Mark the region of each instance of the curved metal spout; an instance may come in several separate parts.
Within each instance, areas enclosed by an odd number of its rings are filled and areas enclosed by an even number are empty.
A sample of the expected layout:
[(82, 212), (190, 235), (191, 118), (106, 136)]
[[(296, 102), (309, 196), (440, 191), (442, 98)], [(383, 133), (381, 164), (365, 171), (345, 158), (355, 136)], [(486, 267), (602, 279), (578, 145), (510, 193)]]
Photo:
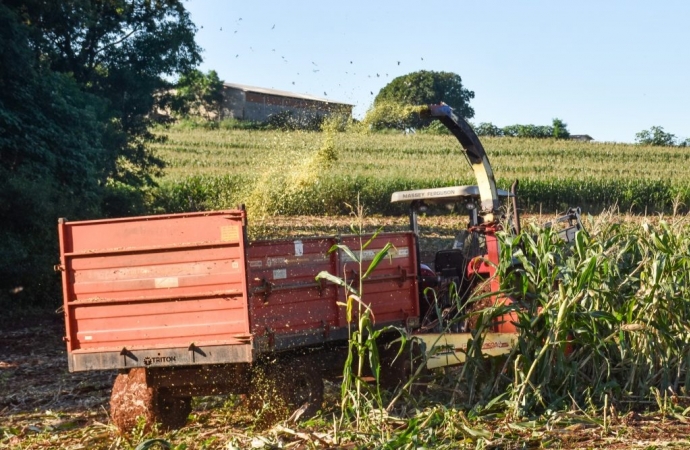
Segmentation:
[(479, 189), (480, 199), (480, 209), (479, 213), (484, 222), (491, 222), (495, 220), (499, 213), (500, 204), (493, 172), (486, 153), (477, 135), (466, 121), (454, 114), (453, 109), (448, 105), (442, 103), (438, 105), (430, 105), (422, 109), (420, 115), (440, 120), (458, 140), (465, 151), (476, 178)]

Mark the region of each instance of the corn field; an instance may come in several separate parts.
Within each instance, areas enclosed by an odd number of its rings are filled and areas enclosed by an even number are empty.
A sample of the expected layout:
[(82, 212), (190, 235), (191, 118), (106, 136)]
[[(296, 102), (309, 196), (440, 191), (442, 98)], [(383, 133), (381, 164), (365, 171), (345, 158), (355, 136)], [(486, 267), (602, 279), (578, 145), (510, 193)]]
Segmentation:
[[(517, 416), (573, 408), (612, 405), (620, 410), (639, 407), (649, 400), (661, 409), (684, 405), (680, 410), (687, 413), (690, 370), (690, 227), (684, 217), (643, 224), (617, 223), (609, 214), (589, 222), (589, 231), (580, 231), (573, 243), (566, 243), (556, 238), (550, 229), (542, 229), (533, 225), (517, 237), (504, 236), (500, 271), (504, 289), (517, 300), (513, 306), (518, 315), (520, 335), (516, 348), (505, 363), (504, 384), (495, 379), (491, 387), (505, 386), (511, 411)], [(495, 390), (488, 396), (502, 393)]]
[[(690, 409), (690, 223), (683, 216), (639, 224), (618, 222), (610, 213), (588, 221), (588, 231), (580, 231), (573, 242), (564, 242), (550, 229), (530, 223), (519, 236), (501, 235), (501, 263), (498, 269), (502, 292), (516, 302), (475, 311), (479, 325), (467, 350), (466, 364), (437, 373), (414, 409), (408, 402), (393, 400), (385, 411), (391, 415), (381, 419), (358, 436), (367, 435), (371, 448), (506, 448), (521, 442), (516, 448), (582, 448), (562, 441), (569, 430), (583, 430), (587, 425), (596, 427), (602, 435), (618, 435), (639, 420), (640, 414), (658, 413), (663, 421), (687, 423)], [(517, 314), (518, 340), (510, 355), (490, 358), (481, 354), (482, 334), (495, 318), (512, 311)], [(388, 428), (395, 422), (403, 424), (396, 432)], [(547, 435), (544, 428), (560, 431)], [(522, 433), (532, 431), (532, 440)]]
[[(18, 330), (32, 350), (15, 357), (33, 361), (13, 376), (8, 372), (2, 414), (16, 404), (31, 405), (44, 384), (48, 406), (4, 416), (0, 428), (0, 447), (21, 448), (186, 449), (301, 448), (395, 449), (612, 448), (690, 448), (690, 220), (683, 213), (690, 204), (685, 149), (504, 138), (483, 141), (502, 188), (520, 178), (522, 208), (547, 213), (576, 204), (593, 213), (614, 205), (626, 212), (649, 213), (631, 220), (608, 212), (584, 216), (585, 229), (570, 243), (558, 239), (554, 230), (537, 225), (537, 216), (527, 217), (521, 235), (500, 234), (500, 294), (514, 301), (481, 309), (461, 307), (457, 321), (474, 320), (477, 324), (463, 365), (438, 369), (395, 390), (385, 390), (362, 380), (363, 363), (370, 365), (375, 379), (390, 369), (378, 356), (366, 309), (367, 293), (359, 289), (348, 305), (360, 309), (360, 320), (350, 339), (350, 370), (343, 370), (345, 383), (328, 383), (320, 414), (304, 422), (285, 420), (265, 430), (257, 426), (257, 416), (244, 408), (241, 397), (197, 397), (186, 427), (178, 431), (147, 430), (143, 421), (129, 434), (121, 434), (109, 421), (105, 407), (84, 411), (83, 404), (105, 405), (111, 381), (101, 374), (70, 387), (67, 375), (53, 372), (64, 364), (59, 341), (46, 329)], [(474, 183), (454, 137), (435, 135), (407, 135), (348, 131), (315, 133), (171, 128), (168, 140), (157, 144), (158, 155), (168, 162), (167, 172), (150, 195), (152, 206), (162, 211), (206, 210), (247, 204), (251, 238), (268, 238), (345, 232), (351, 218), (323, 217), (344, 212), (359, 198), (370, 214), (403, 213), (389, 206), (390, 193), (397, 190)], [(508, 312), (516, 316), (518, 338), (509, 354), (491, 358), (481, 354), (483, 331)], [(458, 228), (458, 217), (422, 216), (422, 253), (431, 254), (451, 242)], [(358, 208), (359, 232), (390, 231), (407, 227), (406, 217), (367, 216)], [(416, 372), (420, 376), (425, 362), (417, 350)], [(319, 217), (281, 218), (274, 215), (311, 214)], [(3, 362), (6, 371), (18, 364), (11, 358)], [(37, 335), (48, 345), (33, 349)], [(35, 379), (33, 390), (16, 388)], [(16, 337), (12, 332), (0, 335), (7, 343)], [(403, 340), (415, 340), (400, 329)], [(466, 301), (482, 301), (488, 293)]]
[[(159, 132), (168, 136), (166, 141), (156, 144), (157, 153), (167, 164), (166, 174), (153, 194), (153, 206), (162, 211), (182, 211), (224, 208), (243, 203), (254, 206), (256, 215), (344, 214), (348, 212), (345, 203), (352, 203), (358, 194), (371, 213), (396, 214), (405, 212), (402, 208), (389, 203), (391, 193), (400, 190), (476, 183), (456, 139), (448, 135), (387, 133), (372, 133), (354, 129), (348, 131), (294, 132), (227, 129), (208, 130), (174, 127)], [(557, 212), (573, 205), (581, 206), (585, 212), (596, 213), (615, 205), (622, 211), (643, 214), (686, 211), (690, 201), (690, 153), (686, 148), (645, 146), (609, 143), (593, 143), (545, 139), (487, 138), (482, 139), (501, 187), (506, 188), (519, 178), (521, 207), (528, 212)]]

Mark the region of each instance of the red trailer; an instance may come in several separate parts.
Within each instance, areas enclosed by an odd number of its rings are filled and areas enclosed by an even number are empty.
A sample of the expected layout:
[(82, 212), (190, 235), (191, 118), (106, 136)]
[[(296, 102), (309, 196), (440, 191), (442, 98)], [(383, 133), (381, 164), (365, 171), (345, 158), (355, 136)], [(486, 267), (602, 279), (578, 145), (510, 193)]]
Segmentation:
[[(347, 341), (348, 325), (341, 303), (346, 302), (344, 289), (315, 278), (322, 270), (355, 281), (360, 267), (343, 252), (328, 252), (335, 243), (358, 249), (359, 236), (326, 237), (247, 242), (245, 211), (237, 210), (72, 222), (60, 219), (59, 229), (68, 356), (70, 371), (120, 369), (115, 391), (112, 416), (123, 429), (142, 412), (167, 425), (175, 426), (188, 415), (191, 395), (227, 392), (244, 393), (251, 389), (250, 367), (267, 355), (283, 355), (295, 350), (320, 349)], [(374, 254), (390, 242), (394, 247), (365, 282), (366, 299), (376, 314), (376, 326), (396, 325), (410, 329), (419, 325), (419, 311), (415, 238), (412, 232), (378, 234), (362, 257), (365, 271)], [(325, 370), (338, 364), (317, 364), (305, 355), (292, 355), (276, 373), (288, 372), (319, 385)], [(147, 391), (150, 399), (145, 411), (130, 411), (132, 400)], [(293, 404), (313, 395), (314, 385), (307, 385), (297, 398), (285, 400)]]

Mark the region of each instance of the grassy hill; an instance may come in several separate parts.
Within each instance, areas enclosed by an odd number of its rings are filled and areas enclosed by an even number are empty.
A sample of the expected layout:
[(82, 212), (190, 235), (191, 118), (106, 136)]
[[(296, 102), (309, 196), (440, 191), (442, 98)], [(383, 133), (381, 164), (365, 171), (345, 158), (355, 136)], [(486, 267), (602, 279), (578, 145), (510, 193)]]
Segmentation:
[[(255, 213), (292, 215), (297, 214), (331, 215), (347, 212), (346, 203), (355, 203), (358, 194), (372, 213), (395, 214), (403, 211), (389, 204), (390, 194), (398, 190), (476, 183), (456, 139), (447, 135), (345, 132), (295, 132), (193, 128), (179, 125), (158, 133), (169, 136), (166, 141), (156, 144), (157, 153), (168, 165), (157, 195), (157, 207), (170, 211), (222, 208), (244, 203)], [(484, 143), (500, 187), (508, 188), (515, 179), (520, 179), (520, 205), (527, 211), (555, 212), (577, 204), (593, 214), (615, 204), (623, 211), (646, 213), (672, 210), (675, 205), (690, 205), (690, 149), (674, 147), (651, 147), (626, 144), (508, 138), (483, 138)]]

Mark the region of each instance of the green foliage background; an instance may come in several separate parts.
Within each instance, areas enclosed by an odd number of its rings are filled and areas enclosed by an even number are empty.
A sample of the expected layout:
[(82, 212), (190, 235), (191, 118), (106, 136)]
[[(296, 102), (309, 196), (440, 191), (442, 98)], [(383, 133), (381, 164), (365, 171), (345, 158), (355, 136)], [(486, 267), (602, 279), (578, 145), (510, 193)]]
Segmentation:
[(9, 0), (0, 4), (0, 305), (9, 314), (18, 311), (30, 312), (37, 307), (59, 306), (58, 279), (51, 269), (58, 261), (56, 222), (58, 217), (76, 219), (141, 213), (146, 210), (145, 196), (155, 177), (160, 175), (163, 164), (150, 149), (151, 142), (165, 138), (150, 132), (152, 121), (149, 114), (161, 99), (154, 93), (170, 84), (162, 78), (188, 70), (199, 62), (199, 49), (194, 42), (194, 27), (180, 2), (73, 0), (61, 2), (22, 1)]
[(653, 126), (648, 130), (643, 130), (637, 133), (635, 140), (637, 144), (652, 146), (673, 146), (686, 147), (690, 146), (690, 138), (684, 140), (677, 138), (674, 134), (664, 131), (663, 127), (657, 126)]
[(205, 74), (198, 70), (194, 69), (182, 75), (178, 81), (175, 88), (176, 91), (170, 100), (170, 108), (173, 113), (185, 118), (194, 117), (201, 117), (207, 120), (220, 119), (223, 99), (223, 81), (220, 80), (216, 71), (212, 70)]
[[(455, 109), (456, 114), (466, 119), (474, 117), (474, 110), (469, 104), (470, 100), (474, 98), (474, 92), (464, 87), (460, 75), (450, 72), (420, 70), (394, 79), (379, 91), (374, 101), (374, 109), (383, 105), (392, 103), (411, 106), (435, 104), (444, 102)], [(404, 122), (396, 127), (401, 128), (411, 127), (416, 128), (427, 126), (432, 122), (419, 118), (416, 114), (406, 118)]]
[(531, 124), (523, 125), (519, 124), (506, 126), (501, 128), (489, 122), (483, 122), (474, 127), (478, 136), (501, 137), (538, 138), (546, 138), (567, 139), (571, 136), (567, 128), (567, 124), (560, 119), (554, 118), (551, 126), (535, 125)]

